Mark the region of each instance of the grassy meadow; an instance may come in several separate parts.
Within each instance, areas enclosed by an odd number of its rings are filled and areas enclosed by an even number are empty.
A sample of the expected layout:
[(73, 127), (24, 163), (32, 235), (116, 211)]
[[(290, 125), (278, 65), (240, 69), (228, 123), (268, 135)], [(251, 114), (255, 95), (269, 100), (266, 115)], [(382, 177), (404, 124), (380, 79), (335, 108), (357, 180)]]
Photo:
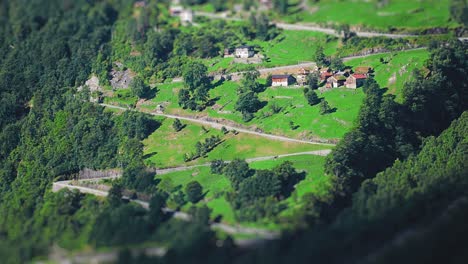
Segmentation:
[[(144, 152), (147, 164), (159, 168), (163, 168), (199, 164), (205, 163), (215, 159), (231, 160), (235, 158), (251, 158), (317, 150), (325, 149), (329, 149), (329, 146), (288, 142), (267, 139), (259, 136), (242, 133), (235, 134), (229, 133), (225, 135), (219, 130), (209, 127), (204, 130), (202, 126), (182, 121), (187, 126), (182, 130), (176, 133), (172, 127), (173, 119), (165, 119), (160, 127), (147, 138), (143, 141), (144, 147)], [(184, 162), (184, 154), (194, 152), (196, 142), (203, 141), (207, 138), (214, 135), (221, 137), (223, 141), (204, 157), (188, 162)]]
[[(347, 24), (383, 30), (389, 30), (390, 28), (413, 29), (419, 29), (433, 27), (454, 27), (458, 24), (450, 20), (449, 6), (450, 0), (426, 0), (422, 1), (392, 0), (382, 6), (378, 1), (360, 0), (349, 1), (335, 0), (321, 0), (316, 3), (308, 5), (311, 7), (306, 11), (301, 11), (292, 15), (287, 16), (285, 20), (328, 24), (329, 23)], [(291, 12), (298, 11), (297, 7), (293, 3), (298, 1), (291, 1)]]

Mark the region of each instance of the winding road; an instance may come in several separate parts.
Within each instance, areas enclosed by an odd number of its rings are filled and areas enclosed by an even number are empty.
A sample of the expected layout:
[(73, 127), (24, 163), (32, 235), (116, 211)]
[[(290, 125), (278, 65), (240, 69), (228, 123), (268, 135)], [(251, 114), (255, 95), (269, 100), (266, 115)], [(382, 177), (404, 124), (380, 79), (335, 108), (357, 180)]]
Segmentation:
[[(234, 226), (221, 223), (211, 223), (211, 228), (215, 230), (220, 230), (228, 234), (239, 234), (254, 235), (259, 238), (253, 239), (248, 239), (236, 240), (236, 245), (248, 247), (261, 243), (261, 241), (274, 239), (279, 236), (279, 232), (255, 228), (244, 227), (239, 225)], [(54, 193), (63, 189), (77, 190), (82, 193), (91, 194), (96, 196), (105, 197), (108, 195), (108, 189), (99, 189), (79, 185), (80, 182), (90, 182), (105, 179), (122, 177), (119, 175), (116, 176), (108, 177), (98, 177), (86, 179), (58, 181), (53, 183), (52, 190)], [(280, 158), (302, 155), (314, 155), (325, 156), (329, 154), (331, 150), (319, 150), (317, 151), (301, 152), (277, 155), (275, 156), (268, 156), (246, 159), (247, 162), (251, 162), (268, 160), (272, 160)], [(208, 163), (190, 166), (185, 166), (163, 169), (157, 169), (156, 173), (160, 175), (172, 172), (189, 170), (194, 168), (211, 165)], [(186, 221), (190, 221), (190, 215), (186, 213), (175, 211), (169, 208), (163, 208), (164, 212), (172, 214), (172, 217)], [(131, 199), (128, 197), (122, 197), (143, 206), (142, 207), (149, 210), (149, 204), (148, 202), (136, 199)]]
[(182, 120), (209, 126), (216, 129), (220, 130), (223, 126), (228, 130), (235, 130), (243, 133), (255, 135), (275, 140), (298, 143), (312, 144), (328, 146), (335, 146), (335, 144), (327, 143), (326, 144), (326, 140), (321, 141), (305, 140), (290, 138), (283, 136), (274, 135), (262, 132), (259, 132), (239, 127), (235, 126), (226, 125), (217, 122), (204, 120), (202, 119), (175, 115), (159, 113), (149, 112), (145, 112), (138, 109), (131, 109), (124, 107), (101, 103), (100, 105), (105, 107), (122, 110), (127, 110), (141, 112), (156, 116), (160, 116), (169, 118)]
[[(279, 28), (290, 30), (296, 30), (311, 31), (320, 32), (336, 36), (340, 36), (338, 35), (335, 29), (317, 26), (316, 25), (296, 24), (292, 24), (284, 23), (277, 21), (272, 22)], [(398, 38), (417, 37), (421, 35), (409, 34), (403, 34), (383, 33), (375, 32), (357, 31), (353, 31), (357, 36), (366, 38), (379, 37)], [(196, 11), (194, 15), (199, 16), (207, 17), (213, 19), (222, 19), (228, 21), (240, 21), (247, 20), (242, 18), (236, 17), (228, 17), (226, 13), (212, 13), (208, 12)], [(464, 41), (468, 40), (468, 37), (460, 37), (459, 40)]]

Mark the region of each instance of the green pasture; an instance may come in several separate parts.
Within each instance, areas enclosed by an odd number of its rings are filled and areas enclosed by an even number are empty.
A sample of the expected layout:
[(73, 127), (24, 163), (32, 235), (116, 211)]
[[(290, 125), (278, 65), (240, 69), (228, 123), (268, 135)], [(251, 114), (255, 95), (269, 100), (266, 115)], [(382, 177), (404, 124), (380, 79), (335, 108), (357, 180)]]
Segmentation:
[(380, 55), (373, 55), (368, 57), (355, 59), (346, 62), (345, 64), (353, 67), (360, 66), (369, 66), (374, 68), (376, 80), (382, 88), (387, 88), (389, 93), (395, 94), (397, 96), (397, 100), (402, 100), (402, 92), (403, 86), (406, 81), (410, 80), (412, 72), (416, 69), (423, 69), (425, 62), (429, 57), (429, 52), (424, 49), (418, 50), (396, 52)]

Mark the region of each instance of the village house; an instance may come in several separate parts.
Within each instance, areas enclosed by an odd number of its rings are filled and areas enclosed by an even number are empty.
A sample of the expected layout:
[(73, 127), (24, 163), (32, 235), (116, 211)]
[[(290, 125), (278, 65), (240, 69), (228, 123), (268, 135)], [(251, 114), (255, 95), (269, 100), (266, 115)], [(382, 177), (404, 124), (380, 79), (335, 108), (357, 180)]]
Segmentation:
[(344, 85), (346, 81), (346, 77), (343, 75), (338, 75), (336, 74), (327, 79), (326, 88), (336, 88)]
[(346, 80), (346, 87), (349, 88), (355, 89), (363, 85), (367, 77), (367, 75), (365, 74), (352, 74), (354, 75), (350, 75)]
[(321, 82), (325, 82), (327, 81), (329, 77), (333, 76), (333, 74), (330, 68), (327, 67), (325, 68), (320, 69), (320, 80)]
[(181, 6), (171, 6), (169, 10), (171, 16), (175, 17), (179, 17), (182, 23), (192, 23), (194, 18), (194, 11), (190, 9), (185, 9)]
[(272, 86), (287, 86), (291, 85), (294, 81), (294, 79), (291, 75), (287, 74), (283, 75), (272, 75)]
[(253, 46), (243, 45), (238, 47), (235, 50), (235, 57), (240, 58), (249, 58), (254, 56), (255, 52)]
[(194, 14), (193, 10), (189, 9), (186, 9), (182, 11), (180, 15), (180, 19), (182, 23), (191, 23), (193, 22)]
[(307, 82), (307, 77), (310, 73), (310, 69), (306, 68), (301, 68), (298, 72), (296, 79), (297, 84), (302, 86), (306, 84)]

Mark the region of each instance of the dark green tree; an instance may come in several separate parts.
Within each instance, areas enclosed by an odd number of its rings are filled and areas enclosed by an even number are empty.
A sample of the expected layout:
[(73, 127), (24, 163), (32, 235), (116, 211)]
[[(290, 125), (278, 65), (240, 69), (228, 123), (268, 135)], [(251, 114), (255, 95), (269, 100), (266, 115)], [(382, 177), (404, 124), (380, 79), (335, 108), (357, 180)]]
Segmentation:
[(465, 26), (465, 27), (468, 26), (468, 5), (466, 0), (451, 0), (450, 8), (450, 12), (452, 19), (453, 19), (457, 22)]
[(137, 76), (131, 81), (130, 86), (130, 88), (133, 94), (138, 97), (140, 98), (144, 98), (149, 94), (150, 88), (144, 82), (143, 78), (139, 77), (141, 76)]
[(309, 88), (313, 90), (315, 90), (319, 88), (319, 77), (317, 73), (311, 73), (306, 76), (306, 82)]
[(203, 193), (203, 189), (199, 182), (195, 181), (192, 181), (188, 183), (185, 188), (185, 192), (189, 201), (193, 203), (197, 203), (202, 197)]
[(271, 74), (267, 74), (269, 75), (267, 76), (265, 85), (266, 87), (270, 87), (272, 84), (272, 76)]
[(320, 103), (321, 101), (321, 99), (320, 99), (315, 91), (308, 88), (305, 88), (304, 91), (304, 95), (308, 103), (308, 104), (312, 106)]
[(229, 179), (234, 189), (238, 189), (238, 188), (240, 184), (243, 180), (251, 175), (251, 171), (248, 164), (245, 160), (238, 159), (234, 159), (234, 160), (227, 164), (224, 169), (224, 173)]
[(330, 67), (335, 70), (342, 70), (346, 67), (343, 62), (342, 59), (338, 58), (339, 57), (335, 57), (333, 58), (332, 58), (330, 63)]
[(176, 132), (177, 132), (181, 131), (184, 127), (184, 126), (180, 121), (180, 120), (176, 118), (173, 123), (173, 127)]
[(216, 159), (212, 161), (210, 165), (211, 172), (214, 174), (222, 174), (223, 172), (223, 170), (226, 165), (226, 164), (223, 160), (219, 159)]
[(255, 113), (261, 107), (261, 103), (259, 100), (257, 95), (252, 91), (248, 91), (248, 92), (241, 93), (237, 102), (236, 101), (235, 109), (243, 114), (244, 120), (244, 121), (248, 122), (249, 121), (253, 118), (253, 113)]
[(241, 86), (240, 93), (245, 92), (252, 91), (256, 93), (260, 92), (262, 91), (262, 87), (258, 82), (257, 80), (260, 75), (259, 71), (255, 70), (250, 70), (243, 73), (243, 78), (241, 82)]
[(329, 105), (327, 101), (324, 98), (320, 103), (320, 114), (322, 115), (330, 113), (332, 109)]
[(328, 65), (328, 63), (326, 55), (324, 53), (324, 49), (322, 45), (319, 45), (315, 51), (314, 58), (318, 66), (324, 66)]
[(194, 61), (187, 64), (183, 73), (184, 82), (187, 90), (183, 89), (179, 91), (179, 104), (184, 107), (193, 110), (202, 110), (208, 98), (208, 93), (210, 86), (210, 81), (207, 75), (207, 67), (202, 63)]
[(116, 182), (114, 183), (113, 183), (111, 188), (108, 193), (107, 199), (109, 203), (112, 207), (117, 207), (121, 205), (122, 203), (123, 187), (121, 183), (120, 182)]

